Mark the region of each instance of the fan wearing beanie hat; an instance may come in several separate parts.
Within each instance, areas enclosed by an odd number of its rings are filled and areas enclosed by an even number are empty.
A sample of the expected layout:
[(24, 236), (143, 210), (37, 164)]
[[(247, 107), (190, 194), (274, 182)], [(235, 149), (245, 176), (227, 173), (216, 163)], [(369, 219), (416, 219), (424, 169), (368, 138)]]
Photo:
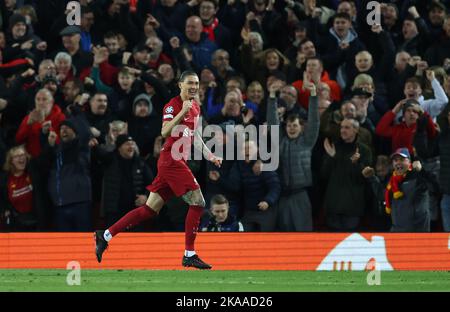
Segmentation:
[[(22, 34), (18, 37), (21, 37), (25, 35), (27, 29), (26, 28), (26, 19), (23, 15), (16, 13), (9, 18), (9, 29), (12, 33), (13, 28), (16, 26), (22, 26), (19, 32), (18, 28), (15, 35), (20, 34)], [(18, 24), (24, 24), (22, 25), (16, 25)], [(17, 39), (16, 36), (12, 35)]]
[[(116, 148), (119, 154), (125, 159), (130, 159), (134, 157), (136, 150), (137, 152), (137, 147), (134, 140), (130, 135), (126, 134), (120, 134), (116, 139)], [(133, 144), (127, 144), (125, 143), (130, 143), (129, 142)]]
[[(9, 18), (8, 23), (9, 28), (8, 29), (11, 36), (8, 40), (11, 42), (11, 46), (15, 47), (15, 44), (20, 44), (20, 49), (25, 50), (35, 47), (39, 50), (45, 50), (47, 46), (46, 43), (29, 29), (26, 17), (23, 14), (15, 13)], [(30, 45), (24, 45), (22, 44), (30, 40)]]
[(60, 127), (64, 125), (70, 128), (77, 134), (78, 134), (77, 126), (75, 124), (71, 119), (65, 119), (65, 120), (61, 122)]
[(76, 138), (78, 134), (78, 129), (76, 125), (73, 121), (69, 119), (66, 119), (60, 123), (60, 137), (62, 142), (65, 143), (69, 142)]
[(151, 99), (147, 94), (143, 93), (141, 94), (140, 94), (134, 99), (133, 104), (133, 114), (138, 117), (145, 117), (149, 116), (152, 112), (153, 111), (153, 107)]
[(119, 149), (124, 143), (129, 142), (134, 142), (133, 138), (130, 136), (126, 134), (122, 134), (118, 136), (117, 135), (116, 142), (116, 148)]
[[(25, 31), (26, 31), (27, 19), (21, 14), (16, 13), (12, 15), (11, 16), (9, 19), (9, 30), (12, 31), (13, 27), (21, 23), (25, 26)], [(25, 32), (21, 35), (25, 35)]]

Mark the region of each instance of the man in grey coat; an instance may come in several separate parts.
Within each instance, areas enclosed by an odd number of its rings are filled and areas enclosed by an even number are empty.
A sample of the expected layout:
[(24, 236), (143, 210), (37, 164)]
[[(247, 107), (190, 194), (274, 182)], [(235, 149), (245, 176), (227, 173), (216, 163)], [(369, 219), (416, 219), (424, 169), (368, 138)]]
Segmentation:
[[(280, 153), (280, 164), (279, 173), (281, 178), (282, 188), (282, 192), (279, 203), (278, 227), (280, 231), (312, 231), (312, 208), (307, 192), (307, 187), (312, 186), (311, 157), (313, 148), (317, 140), (319, 132), (320, 120), (318, 105), (318, 98), (316, 92), (316, 86), (308, 80), (304, 85), (310, 92), (309, 102), (308, 121), (307, 126), (303, 126), (303, 122), (297, 114), (289, 115), (286, 120), (286, 126), (285, 131), (280, 131), (280, 139), (279, 143)], [(280, 121), (277, 111), (278, 100), (276, 96), (276, 91), (281, 87), (274, 83), (269, 88), (270, 95), (268, 100), (267, 119), (269, 125), (279, 125)]]

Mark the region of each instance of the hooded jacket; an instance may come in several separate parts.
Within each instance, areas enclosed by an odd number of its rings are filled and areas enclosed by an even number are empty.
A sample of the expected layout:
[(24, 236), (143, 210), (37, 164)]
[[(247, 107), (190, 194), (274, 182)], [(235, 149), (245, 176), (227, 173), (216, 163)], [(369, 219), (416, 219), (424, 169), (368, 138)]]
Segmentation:
[[(30, 27), (26, 22), (24, 17), (19, 14), (13, 14), (10, 18), (10, 26), (6, 35), (6, 45), (3, 54), (4, 61), (7, 62), (20, 58), (24, 58), (26, 57), (34, 59), (37, 64), (39, 63), (39, 59), (43, 58), (44, 52), (40, 51), (36, 49), (36, 45), (43, 41), (39, 37), (35, 35)], [(24, 35), (19, 38), (14, 38), (11, 31), (13, 26), (20, 22), (25, 23), (26, 27), (26, 31)], [(25, 50), (20, 48), (24, 42), (32, 40), (32, 48)], [(36, 57), (38, 59), (36, 62)]]

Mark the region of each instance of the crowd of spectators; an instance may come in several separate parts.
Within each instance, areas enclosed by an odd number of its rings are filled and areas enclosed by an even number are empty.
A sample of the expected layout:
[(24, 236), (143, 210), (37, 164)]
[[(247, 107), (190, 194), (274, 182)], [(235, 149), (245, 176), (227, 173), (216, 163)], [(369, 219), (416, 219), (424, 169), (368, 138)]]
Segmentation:
[[(214, 134), (215, 148), (232, 149), (233, 159), (226, 158), (220, 168), (201, 160), (188, 160), (188, 164), (204, 191), (207, 204), (201, 227), (205, 231), (384, 231), (411, 232), (450, 231), (450, 14), (450, 0), (402, 0), (380, 1), (379, 16), (374, 15), (366, 0), (80, 0), (80, 25), (69, 25), (67, 16), (76, 14), (64, 0), (1, 0), (0, 5), (0, 179), (0, 231), (88, 231), (109, 226), (127, 212), (144, 204), (148, 195), (146, 187), (156, 177), (156, 165), (163, 142), (161, 126), (164, 105), (178, 93), (177, 79), (184, 70), (196, 70), (200, 79), (199, 101), (204, 125), (217, 125), (222, 130)], [(172, 198), (153, 221), (139, 226), (137, 231), (183, 231), (187, 206), (180, 198)], [(249, 125), (262, 126), (259, 135), (268, 141), (278, 137), (279, 170), (264, 170), (267, 160), (260, 157), (260, 140), (248, 138), (238, 146), (235, 130)], [(267, 126), (280, 126), (280, 133), (272, 133)]]

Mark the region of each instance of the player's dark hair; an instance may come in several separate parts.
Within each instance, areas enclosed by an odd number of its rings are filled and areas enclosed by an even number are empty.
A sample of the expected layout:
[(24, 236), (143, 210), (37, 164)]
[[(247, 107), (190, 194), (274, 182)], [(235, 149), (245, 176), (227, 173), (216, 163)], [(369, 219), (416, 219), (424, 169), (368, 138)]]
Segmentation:
[(187, 70), (182, 72), (179, 78), (179, 82), (183, 82), (184, 81), (186, 77), (191, 76), (196, 76), (198, 77), (197, 73), (195, 71), (191, 70)]

